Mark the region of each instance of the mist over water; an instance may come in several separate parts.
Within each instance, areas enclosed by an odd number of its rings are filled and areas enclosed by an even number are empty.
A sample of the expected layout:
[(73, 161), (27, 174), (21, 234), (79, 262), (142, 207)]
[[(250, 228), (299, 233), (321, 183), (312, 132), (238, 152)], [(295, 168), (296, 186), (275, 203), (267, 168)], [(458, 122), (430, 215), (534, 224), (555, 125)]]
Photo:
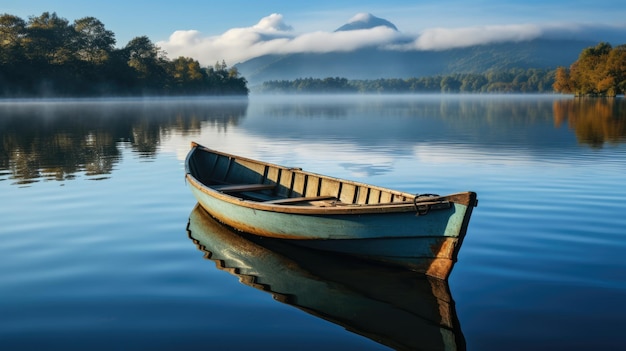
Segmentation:
[(255, 347), (281, 349), (388, 349), (385, 345), (273, 298), (271, 294), (239, 282), (239, 278), (217, 268), (186, 229), (196, 202), (184, 181), (183, 161), (191, 141), (228, 152), (342, 178), (346, 178), (417, 193), (447, 193), (473, 189), (480, 197), (448, 286), (459, 328), (453, 331), (469, 350), (536, 349), (619, 349), (626, 341), (618, 327), (624, 324), (624, 252), (626, 148), (626, 104), (623, 98), (578, 100), (565, 96), (541, 95), (253, 96), (246, 99), (165, 98), (161, 99), (13, 100), (0, 102), (0, 242), (0, 349), (219, 348), (241, 350)]

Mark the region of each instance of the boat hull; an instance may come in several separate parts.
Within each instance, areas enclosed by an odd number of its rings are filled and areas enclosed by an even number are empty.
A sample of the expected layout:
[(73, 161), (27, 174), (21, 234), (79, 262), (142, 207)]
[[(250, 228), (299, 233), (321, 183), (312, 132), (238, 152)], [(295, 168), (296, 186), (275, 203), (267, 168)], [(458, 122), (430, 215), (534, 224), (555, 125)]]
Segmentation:
[[(190, 160), (192, 156), (188, 156), (186, 164), (188, 181), (192, 192), (200, 205), (213, 217), (225, 224), (243, 232), (263, 237), (292, 241), (296, 244), (322, 250), (353, 255), (399, 265), (443, 279), (448, 277), (467, 229), (472, 210), (476, 203), (476, 193), (468, 192), (437, 197), (437, 204), (444, 205), (432, 210), (419, 207), (411, 201), (404, 201), (381, 204), (358, 203), (327, 206), (278, 205), (270, 201), (258, 201), (223, 193), (218, 187), (205, 184), (194, 175)], [(329, 177), (330, 182), (349, 182)], [(400, 199), (415, 195), (399, 193)], [(339, 189), (349, 187), (340, 183)], [(381, 192), (387, 189), (375, 188)]]
[(348, 254), (401, 266), (438, 278), (445, 279), (449, 276), (462, 240), (461, 230), (466, 212), (470, 210), (465, 206), (457, 204), (448, 211), (438, 211), (427, 216), (418, 216), (413, 212), (353, 215), (310, 215), (281, 213), (259, 210), (235, 205), (221, 201), (195, 188), (191, 188), (198, 202), (209, 214), (224, 224), (247, 233), (272, 238), (287, 240), (297, 245), (338, 253)]

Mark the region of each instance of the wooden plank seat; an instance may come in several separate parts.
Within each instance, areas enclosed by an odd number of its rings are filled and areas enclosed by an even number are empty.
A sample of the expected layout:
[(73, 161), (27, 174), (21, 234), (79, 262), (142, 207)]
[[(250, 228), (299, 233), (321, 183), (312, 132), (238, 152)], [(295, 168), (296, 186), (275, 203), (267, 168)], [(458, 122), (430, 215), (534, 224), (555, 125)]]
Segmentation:
[(287, 198), (265, 201), (262, 203), (269, 204), (290, 204), (304, 202), (316, 201), (336, 199), (336, 196), (331, 195), (327, 195), (325, 196), (302, 197), (299, 197)]
[(216, 190), (227, 193), (240, 192), (257, 191), (274, 189), (277, 186), (273, 184), (227, 184), (223, 185), (215, 185), (210, 187)]

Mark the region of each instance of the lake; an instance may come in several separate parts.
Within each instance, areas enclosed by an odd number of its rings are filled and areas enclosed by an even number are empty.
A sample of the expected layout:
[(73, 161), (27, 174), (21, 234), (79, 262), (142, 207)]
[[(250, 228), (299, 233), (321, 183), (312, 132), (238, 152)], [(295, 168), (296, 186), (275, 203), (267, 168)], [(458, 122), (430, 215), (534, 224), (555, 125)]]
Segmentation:
[[(444, 346), (472, 350), (618, 350), (626, 346), (626, 254), (626, 99), (579, 99), (557, 95), (404, 95), (272, 96), (252, 95), (248, 98), (201, 98), (61, 100), (0, 100), (0, 349), (6, 350), (251, 349), (333, 350), (440, 349)], [(302, 271), (306, 254), (296, 255), (293, 261), (274, 251), (255, 248), (219, 228), (197, 213), (196, 202), (184, 180), (183, 162), (191, 141), (224, 151), (284, 165), (416, 193), (450, 193), (472, 189), (480, 198), (448, 284), (368, 265), (350, 270), (355, 263), (339, 258), (318, 259), (314, 275)], [(451, 327), (443, 330), (419, 316), (393, 317), (412, 309), (430, 309), (434, 300), (449, 299)], [(249, 264), (264, 273), (265, 284), (243, 273)], [(220, 250), (231, 250), (232, 269), (220, 259)], [(203, 242), (214, 230), (227, 241), (215, 243)], [(294, 293), (277, 293), (282, 283)]]

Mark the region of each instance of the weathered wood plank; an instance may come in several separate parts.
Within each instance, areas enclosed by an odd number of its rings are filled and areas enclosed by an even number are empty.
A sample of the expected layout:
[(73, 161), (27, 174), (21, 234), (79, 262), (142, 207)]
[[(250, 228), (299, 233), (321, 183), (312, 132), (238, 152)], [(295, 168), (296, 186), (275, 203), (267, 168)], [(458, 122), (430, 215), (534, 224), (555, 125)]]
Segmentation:
[(303, 174), (299, 172), (295, 172), (294, 175), (293, 181), (292, 196), (300, 195), (301, 196), (305, 196), (306, 176)]
[(345, 182), (342, 186), (341, 194), (340, 195), (340, 199), (343, 203), (350, 204), (354, 203), (354, 202), (356, 195), (357, 189), (356, 185)]
[(322, 178), (321, 187), (319, 191), (321, 196), (322, 195), (332, 195), (336, 196), (339, 194), (340, 182), (334, 179), (326, 178)]
[(307, 178), (307, 183), (306, 192), (302, 195), (307, 196), (315, 196), (319, 195), (320, 187), (320, 179), (318, 176), (314, 175), (308, 175)]
[(336, 197), (331, 195), (327, 196), (321, 196), (303, 197), (299, 197), (280, 199), (272, 200), (268, 201), (264, 201), (265, 204), (286, 204), (302, 202), (317, 201), (325, 200), (336, 199)]
[(241, 192), (252, 191), (269, 190), (275, 188), (275, 184), (231, 184), (227, 185), (220, 185), (210, 186), (214, 189), (223, 192)]

